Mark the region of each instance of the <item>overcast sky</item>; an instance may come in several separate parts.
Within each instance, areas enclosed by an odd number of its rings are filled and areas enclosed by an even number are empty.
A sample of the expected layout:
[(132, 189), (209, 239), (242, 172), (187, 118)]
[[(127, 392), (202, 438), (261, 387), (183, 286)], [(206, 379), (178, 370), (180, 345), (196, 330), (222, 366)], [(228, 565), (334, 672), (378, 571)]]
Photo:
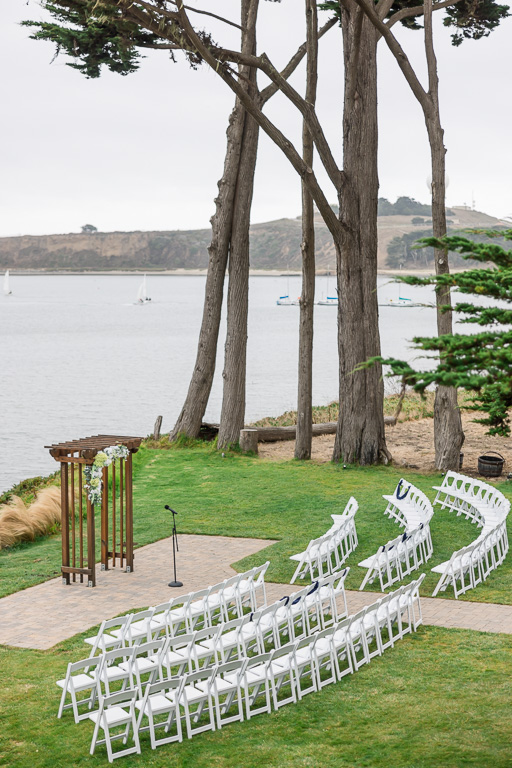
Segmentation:
[[(2, 108), (0, 163), (0, 236), (73, 232), (89, 222), (102, 231), (207, 228), (223, 164), (227, 121), (234, 99), (229, 89), (205, 65), (195, 72), (182, 60), (173, 65), (165, 52), (149, 51), (138, 72), (123, 78), (105, 70), (100, 79), (90, 80), (68, 66), (64, 55), (53, 61), (53, 45), (29, 40), (29, 30), (18, 25), (22, 19), (43, 19), (44, 13), (34, 0), (2, 0), (0, 35), (0, 101)], [(477, 209), (500, 217), (512, 216), (512, 102), (510, 90), (512, 63), (512, 18), (505, 20), (490, 38), (452, 48), (449, 32), (441, 24), (442, 10), (435, 25), (449, 182), (448, 204), (476, 204)], [(430, 159), (422, 112), (382, 40), (379, 56), (380, 195), (393, 201), (401, 194), (426, 202)], [(261, 136), (252, 217), (253, 223), (298, 215), (300, 211), (300, 188), (296, 174), (266, 136)], [(320, 82), (318, 108), (321, 120), (340, 165), (343, 83), (341, 33), (336, 27), (320, 43)], [(280, 4), (261, 2), (259, 46), (280, 69), (305, 37), (299, 0), (285, 0)], [(265, 111), (300, 148), (300, 115), (278, 94)], [(423, 78), (424, 58), (422, 33), (403, 30), (393, 27)], [(196, 6), (220, 9), (236, 21), (238, 0), (204, 0)], [(235, 46), (236, 33), (215, 27), (214, 39)], [(318, 172), (331, 200), (336, 202), (323, 173)], [(300, 70), (292, 82), (301, 89)]]

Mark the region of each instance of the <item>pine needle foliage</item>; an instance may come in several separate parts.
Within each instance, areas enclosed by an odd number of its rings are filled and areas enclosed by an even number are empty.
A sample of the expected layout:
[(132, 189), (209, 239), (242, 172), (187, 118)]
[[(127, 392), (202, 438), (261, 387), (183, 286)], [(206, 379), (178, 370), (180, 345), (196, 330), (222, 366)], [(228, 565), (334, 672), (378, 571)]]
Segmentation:
[[(461, 388), (473, 393), (465, 408), (485, 414), (474, 420), (488, 427), (488, 435), (510, 436), (510, 422), (509, 411), (512, 406), (512, 252), (493, 242), (476, 242), (459, 235), (421, 239), (419, 247), (428, 246), (458, 253), (463, 257), (490, 266), (470, 269), (464, 272), (426, 277), (404, 276), (397, 279), (401, 282), (419, 286), (434, 285), (438, 289), (448, 286), (459, 293), (492, 299), (494, 305), (488, 306), (463, 300), (455, 304), (453, 311), (461, 316), (460, 323), (470, 323), (483, 327), (480, 332), (464, 334), (458, 333), (433, 337), (415, 337), (413, 341), (417, 349), (427, 352), (426, 357), (438, 359), (436, 369), (429, 371), (417, 371), (409, 363), (397, 359), (373, 358), (364, 365), (371, 365), (377, 361), (391, 368), (390, 376), (400, 376), (418, 392), (423, 393), (431, 384)], [(512, 229), (503, 231), (487, 230), (471, 230), (472, 233), (482, 234), (492, 239), (498, 237), (512, 242)]]

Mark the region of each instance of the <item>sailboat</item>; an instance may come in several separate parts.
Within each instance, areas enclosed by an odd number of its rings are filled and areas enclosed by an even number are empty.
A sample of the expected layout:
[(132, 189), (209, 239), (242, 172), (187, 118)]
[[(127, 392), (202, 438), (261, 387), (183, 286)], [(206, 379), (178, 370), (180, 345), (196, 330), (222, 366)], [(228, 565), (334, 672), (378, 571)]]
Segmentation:
[(6, 296), (13, 294), (10, 288), (9, 271), (8, 269), (5, 273), (3, 281), (3, 291)]
[(144, 274), (143, 280), (138, 290), (137, 299), (137, 304), (144, 304), (151, 301), (151, 297), (150, 299), (147, 295), (146, 275)]
[(329, 265), (327, 265), (327, 269), (325, 274), (326, 278), (326, 295), (322, 294), (322, 299), (315, 302), (317, 305), (324, 306), (338, 306), (338, 296), (329, 296), (329, 278), (330, 274)]
[(385, 303), (379, 303), (379, 306), (397, 307), (406, 308), (412, 308), (425, 307), (430, 306), (429, 304), (414, 302), (409, 298), (401, 297), (399, 296), (397, 300), (390, 299)]

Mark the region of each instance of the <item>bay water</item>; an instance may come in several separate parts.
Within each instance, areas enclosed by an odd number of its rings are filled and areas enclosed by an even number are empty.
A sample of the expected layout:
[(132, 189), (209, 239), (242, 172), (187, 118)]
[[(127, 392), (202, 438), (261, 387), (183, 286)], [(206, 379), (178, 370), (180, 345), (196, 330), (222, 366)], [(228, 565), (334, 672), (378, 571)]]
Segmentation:
[[(40, 275), (11, 277), (12, 296), (0, 295), (0, 492), (25, 478), (52, 472), (59, 467), (43, 446), (96, 434), (149, 435), (159, 414), (163, 415), (163, 431), (170, 431), (183, 405), (195, 359), (205, 285), (205, 276), (147, 276), (147, 287), (151, 302), (136, 304), (141, 275)], [(250, 277), (246, 423), (296, 408), (299, 306), (276, 306), (277, 297), (287, 294), (294, 299), (300, 295), (300, 277), (256, 276)], [(313, 404), (325, 405), (338, 397), (337, 310), (334, 306), (315, 306)], [(409, 346), (413, 335), (432, 335), (436, 332), (435, 311), (429, 308), (396, 308), (384, 305), (380, 310), (380, 328), (383, 354), (410, 360), (418, 356)], [(433, 302), (431, 288), (401, 288), (388, 277), (378, 277), (379, 302), (384, 304), (402, 294), (415, 302)], [(221, 408), (224, 341), (224, 319), (213, 389), (205, 420), (218, 422)], [(335, 278), (318, 277), (317, 298), (335, 295)]]

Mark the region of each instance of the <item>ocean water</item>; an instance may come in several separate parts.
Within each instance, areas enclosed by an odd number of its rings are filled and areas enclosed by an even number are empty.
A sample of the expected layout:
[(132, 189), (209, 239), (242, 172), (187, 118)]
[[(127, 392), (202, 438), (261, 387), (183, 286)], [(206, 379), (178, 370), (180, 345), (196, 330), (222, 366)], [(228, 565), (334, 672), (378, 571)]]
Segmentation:
[[(152, 301), (142, 306), (135, 304), (141, 276), (42, 275), (11, 277), (12, 296), (0, 295), (0, 492), (25, 478), (48, 473), (58, 468), (44, 445), (96, 434), (148, 435), (159, 413), (163, 415), (163, 431), (170, 431), (183, 403), (195, 358), (198, 332), (200, 327), (205, 280), (203, 276), (148, 276), (147, 285)], [(300, 277), (255, 277), (250, 278), (250, 310), (248, 340), (247, 401), (246, 422), (295, 408), (297, 387), (298, 306), (276, 306), (276, 299), (284, 293), (296, 298), (300, 292)], [(315, 307), (315, 341), (313, 398), (316, 405), (326, 404), (338, 397), (336, 307), (319, 306)], [(435, 333), (435, 311), (427, 308), (398, 309), (385, 306), (379, 311), (383, 354), (414, 358), (408, 341), (415, 335)], [(218, 421), (221, 407), (224, 334), (219, 345), (216, 374), (206, 420)], [(398, 298), (399, 288), (386, 277), (379, 277), (379, 302)], [(335, 294), (335, 278), (317, 278), (317, 298)], [(433, 294), (429, 288), (404, 289), (414, 301), (432, 302)]]

